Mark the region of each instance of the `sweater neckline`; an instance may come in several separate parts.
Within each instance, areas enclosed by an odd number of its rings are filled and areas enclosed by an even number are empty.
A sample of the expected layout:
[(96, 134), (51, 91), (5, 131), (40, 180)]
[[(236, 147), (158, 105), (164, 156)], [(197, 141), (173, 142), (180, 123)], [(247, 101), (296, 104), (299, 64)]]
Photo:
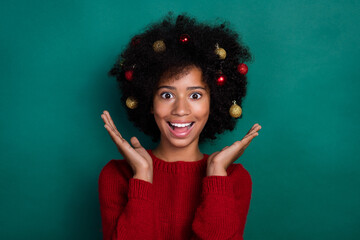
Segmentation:
[(152, 157), (153, 161), (153, 165), (154, 169), (160, 170), (171, 173), (184, 173), (195, 172), (202, 169), (206, 168), (208, 156), (210, 155), (203, 153), (203, 158), (199, 160), (193, 162), (181, 161), (172, 162), (168, 162), (157, 157), (153, 154), (151, 149), (150, 149), (148, 150), (147, 150), (150, 156)]

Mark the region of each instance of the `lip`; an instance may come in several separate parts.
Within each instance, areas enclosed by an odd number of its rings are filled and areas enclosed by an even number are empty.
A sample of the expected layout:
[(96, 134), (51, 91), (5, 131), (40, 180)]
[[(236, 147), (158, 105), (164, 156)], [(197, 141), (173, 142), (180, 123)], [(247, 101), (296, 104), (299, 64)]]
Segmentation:
[[(170, 132), (174, 137), (179, 138), (184, 138), (188, 136), (193, 128), (195, 124), (195, 121), (193, 124), (187, 131), (180, 133), (175, 132), (169, 125), (168, 123), (167, 125), (168, 127)], [(175, 122), (170, 122), (173, 123), (188, 123), (190, 122), (185, 122), (173, 121)]]
[(192, 123), (194, 121), (169, 121), (167, 122), (173, 123), (184, 124), (188, 123)]

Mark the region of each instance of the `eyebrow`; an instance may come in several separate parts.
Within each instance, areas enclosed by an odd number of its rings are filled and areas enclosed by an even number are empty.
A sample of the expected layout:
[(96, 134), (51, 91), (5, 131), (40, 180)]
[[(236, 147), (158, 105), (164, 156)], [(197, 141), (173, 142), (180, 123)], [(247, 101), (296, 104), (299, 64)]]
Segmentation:
[[(206, 88), (199, 86), (194, 86), (190, 87), (187, 87), (187, 90), (200, 89), (202, 89), (206, 91)], [(161, 86), (156, 89), (158, 90), (163, 88), (167, 88), (172, 90), (176, 90), (176, 88), (171, 86)]]

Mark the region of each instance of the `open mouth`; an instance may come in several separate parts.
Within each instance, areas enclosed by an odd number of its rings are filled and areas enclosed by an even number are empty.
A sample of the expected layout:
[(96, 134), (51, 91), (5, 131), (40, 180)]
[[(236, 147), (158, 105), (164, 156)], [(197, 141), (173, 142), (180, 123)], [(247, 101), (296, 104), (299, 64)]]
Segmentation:
[(167, 122), (170, 127), (174, 130), (177, 128), (184, 128), (189, 129), (193, 126), (194, 122), (188, 123), (179, 124), (181, 123), (175, 123)]

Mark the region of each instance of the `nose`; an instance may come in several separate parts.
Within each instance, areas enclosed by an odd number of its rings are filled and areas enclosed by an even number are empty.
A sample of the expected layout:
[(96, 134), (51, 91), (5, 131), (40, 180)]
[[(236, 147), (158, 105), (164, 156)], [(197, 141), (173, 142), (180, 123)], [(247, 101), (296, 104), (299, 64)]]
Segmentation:
[(173, 108), (171, 114), (179, 116), (183, 116), (188, 115), (192, 112), (191, 111), (189, 104), (186, 99), (180, 98), (178, 98), (174, 103)]

